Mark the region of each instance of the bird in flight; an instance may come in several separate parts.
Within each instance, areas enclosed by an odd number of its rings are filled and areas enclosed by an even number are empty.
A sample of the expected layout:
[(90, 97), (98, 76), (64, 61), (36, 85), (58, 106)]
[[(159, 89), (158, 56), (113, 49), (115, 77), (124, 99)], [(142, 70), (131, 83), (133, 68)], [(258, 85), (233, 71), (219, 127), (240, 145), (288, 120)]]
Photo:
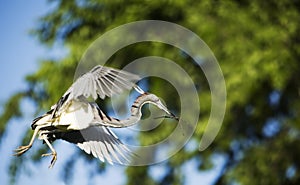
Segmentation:
[[(121, 128), (133, 125), (139, 121), (142, 115), (141, 110), (142, 106), (148, 103), (153, 104), (166, 113), (166, 118), (179, 119), (173, 114), (167, 108), (156, 95), (143, 91), (139, 86), (134, 83), (141, 79), (138, 75), (108, 67), (97, 65), (90, 71), (78, 78), (50, 110), (43, 115), (38, 117), (33, 120), (31, 127), (34, 132), (32, 137), (28, 145), (18, 147), (15, 151), (15, 156), (20, 156), (31, 148), (36, 137), (44, 142), (50, 148), (51, 152), (46, 154), (42, 154), (42, 156), (53, 156), (49, 168), (52, 168), (57, 159), (57, 153), (52, 145), (55, 140), (60, 139), (76, 144), (81, 149), (99, 159), (103, 162), (106, 161), (112, 165), (114, 161), (123, 164), (128, 164), (130, 161), (129, 157), (132, 155), (131, 151), (124, 145), (112, 131), (109, 127), (116, 128)], [(109, 116), (103, 112), (95, 102), (99, 98), (104, 99), (113, 95), (122, 93), (125, 90), (129, 90), (133, 88), (140, 94), (131, 106), (131, 114), (127, 119), (121, 120)], [(95, 101), (90, 102), (91, 98)]]

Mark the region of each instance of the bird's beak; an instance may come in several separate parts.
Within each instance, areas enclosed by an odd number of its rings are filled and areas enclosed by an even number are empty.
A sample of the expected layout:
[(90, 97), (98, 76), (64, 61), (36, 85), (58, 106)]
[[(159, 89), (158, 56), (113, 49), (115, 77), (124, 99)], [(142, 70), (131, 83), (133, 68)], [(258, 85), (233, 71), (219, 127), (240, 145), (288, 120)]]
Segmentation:
[(170, 112), (169, 116), (171, 116), (168, 118), (174, 119), (178, 121), (179, 121), (179, 117), (178, 117), (171, 112)]
[(167, 107), (160, 102), (156, 105), (160, 108), (160, 109), (166, 112), (167, 114), (167, 115), (162, 117), (167, 118), (169, 118), (174, 119), (178, 121), (180, 119), (178, 117), (173, 114), (173, 113), (169, 111)]

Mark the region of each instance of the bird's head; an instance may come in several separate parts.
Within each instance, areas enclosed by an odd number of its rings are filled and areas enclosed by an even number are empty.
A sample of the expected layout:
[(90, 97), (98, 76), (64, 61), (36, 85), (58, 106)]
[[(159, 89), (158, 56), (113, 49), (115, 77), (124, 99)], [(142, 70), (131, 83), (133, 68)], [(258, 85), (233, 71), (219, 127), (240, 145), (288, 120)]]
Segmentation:
[(147, 95), (149, 99), (149, 103), (156, 105), (157, 107), (165, 112), (166, 112), (167, 115), (162, 117), (174, 119), (176, 120), (179, 120), (179, 118), (177, 117), (169, 110), (168, 109), (156, 95), (152, 94), (147, 94)]

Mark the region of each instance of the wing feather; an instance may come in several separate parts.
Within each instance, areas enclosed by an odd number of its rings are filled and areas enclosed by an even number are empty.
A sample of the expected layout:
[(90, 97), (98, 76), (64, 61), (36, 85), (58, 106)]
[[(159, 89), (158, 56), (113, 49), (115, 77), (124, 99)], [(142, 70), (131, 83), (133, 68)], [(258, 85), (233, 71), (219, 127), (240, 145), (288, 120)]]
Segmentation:
[(113, 164), (112, 160), (107, 150), (106, 144), (107, 144), (105, 141), (103, 142), (98, 143), (100, 144), (101, 150), (102, 151), (104, 156), (108, 163)]
[(86, 153), (90, 154), (91, 152), (90, 147), (87, 147), (87, 145), (83, 145), (82, 143), (78, 143), (78, 147), (85, 151)]
[(114, 158), (115, 159), (116, 159), (119, 164), (123, 164), (122, 163), (117, 155), (114, 150), (111, 144), (109, 143), (107, 143), (107, 148), (109, 152)]
[(113, 94), (118, 94), (122, 92), (122, 89), (115, 84), (116, 81), (111, 79), (106, 76), (103, 76), (104, 80), (106, 81), (108, 86), (109, 86), (110, 90), (110, 92), (115, 93)]
[[(129, 159), (129, 154), (131, 152), (115, 135), (109, 128), (102, 126), (93, 126), (86, 129), (79, 131), (73, 131), (81, 134), (82, 139), (77, 140), (79, 136), (76, 137), (77, 138), (76, 142), (77, 146), (86, 152), (86, 153), (91, 154), (95, 157), (100, 159), (102, 162), (106, 161), (111, 164), (115, 162), (122, 164), (128, 164), (130, 160)], [(72, 143), (71, 137), (68, 137), (68, 133), (65, 133), (60, 137)], [(76, 136), (74, 135), (74, 133), (72, 137)]]
[(92, 155), (96, 158), (98, 158), (97, 147), (97, 142), (95, 141), (89, 141), (91, 142), (87, 145), (90, 146)]
[(99, 96), (102, 100), (106, 97), (110, 97), (115, 94), (120, 94), (122, 91), (131, 89), (140, 78), (139, 76), (122, 70), (119, 70), (108, 67), (100, 66), (102, 65), (97, 65), (90, 71), (78, 78), (65, 93), (56, 104), (52, 106), (53, 109), (52, 114), (52, 118), (59, 116), (70, 103), (73, 100), (81, 100), (82, 96), (83, 97), (87, 98), (92, 97), (95, 101)]
[(96, 147), (95, 146), (96, 149), (98, 158), (103, 162), (105, 162), (105, 159), (102, 152), (100, 145), (100, 143), (95, 143)]
[(140, 80), (140, 77), (134, 74), (124, 71), (98, 65), (92, 69), (92, 70), (78, 78), (68, 90), (67, 92), (71, 92), (73, 98), (77, 98), (83, 96), (87, 98), (91, 96), (93, 99), (97, 99), (98, 96), (103, 99), (107, 96), (107, 97), (111, 97), (112, 95), (121, 93), (122, 91), (127, 89), (131, 89), (136, 81)]

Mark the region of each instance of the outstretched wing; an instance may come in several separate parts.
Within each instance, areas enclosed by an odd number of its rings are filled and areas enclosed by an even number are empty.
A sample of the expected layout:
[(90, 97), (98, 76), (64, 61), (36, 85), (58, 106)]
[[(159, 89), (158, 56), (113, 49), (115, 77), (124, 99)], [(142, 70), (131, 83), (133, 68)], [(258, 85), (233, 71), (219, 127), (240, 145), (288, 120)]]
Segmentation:
[(103, 99), (107, 96), (108, 98), (115, 94), (121, 93), (124, 89), (130, 89), (134, 86), (136, 81), (140, 80), (140, 76), (124, 71), (102, 66), (97, 64), (93, 69), (76, 80), (72, 85), (65, 93), (56, 104), (51, 107), (52, 111), (52, 119), (57, 113), (61, 108), (68, 104), (72, 99), (78, 100), (81, 96), (86, 98), (91, 97), (96, 100), (98, 96)]
[(75, 144), (80, 148), (86, 152), (86, 153), (91, 154), (95, 157), (100, 159), (103, 162), (107, 161), (108, 163), (112, 164), (116, 162), (120, 164), (129, 164), (132, 153), (117, 137), (109, 128), (102, 126), (94, 126), (81, 130), (75, 130), (67, 132), (56, 133), (56, 139), (62, 139)]
[(70, 93), (70, 96), (76, 99), (81, 96), (83, 96), (87, 98), (91, 96), (93, 99), (97, 99), (98, 96), (103, 99), (107, 96), (107, 97), (111, 97), (112, 95), (121, 93), (124, 89), (130, 89), (134, 86), (134, 82), (140, 80), (140, 77), (134, 74), (124, 71), (98, 65), (93, 68), (93, 69), (76, 80), (66, 93), (66, 94)]

